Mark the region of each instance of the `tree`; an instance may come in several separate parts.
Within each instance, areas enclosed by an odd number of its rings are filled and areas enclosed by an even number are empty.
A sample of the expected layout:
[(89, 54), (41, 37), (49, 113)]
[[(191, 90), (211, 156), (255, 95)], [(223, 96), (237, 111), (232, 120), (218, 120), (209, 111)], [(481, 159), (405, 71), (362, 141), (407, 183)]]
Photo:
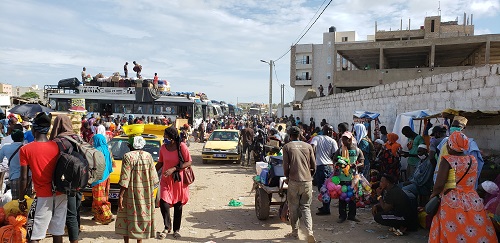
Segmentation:
[(21, 94), (21, 98), (28, 99), (38, 99), (39, 97), (39, 95), (35, 92), (29, 91), (31, 92), (27, 92), (22, 95)]

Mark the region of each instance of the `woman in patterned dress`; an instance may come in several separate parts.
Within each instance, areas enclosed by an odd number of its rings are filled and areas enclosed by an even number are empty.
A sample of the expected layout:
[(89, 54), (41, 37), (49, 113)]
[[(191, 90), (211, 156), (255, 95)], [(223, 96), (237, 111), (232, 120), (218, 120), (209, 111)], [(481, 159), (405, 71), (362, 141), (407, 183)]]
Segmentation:
[(142, 136), (138, 136), (129, 138), (129, 147), (133, 150), (125, 154), (122, 163), (122, 167), (119, 184), (121, 186), (118, 203), (118, 211), (115, 226), (115, 232), (124, 237), (124, 242), (128, 243), (130, 238), (135, 239), (140, 243), (144, 239), (153, 238), (155, 233), (154, 222), (154, 211), (155, 207), (154, 190), (155, 186), (158, 182), (158, 177), (156, 172), (153, 157), (147, 152), (142, 150), (146, 143)]
[[(469, 146), (468, 138), (461, 132), (455, 132), (450, 135), (447, 144), (449, 155), (442, 156), (442, 163), (440, 163), (436, 181), (431, 198), (439, 195), (441, 198), (441, 203), (438, 211), (433, 218), (428, 242), (497, 242), (496, 234), (491, 222), (486, 215), (482, 199), (478, 195), (474, 188), (477, 175), (477, 161), (473, 156), (465, 155), (463, 152), (468, 150)], [(458, 184), (449, 186), (446, 182), (450, 173), (454, 173), (455, 181), (460, 181)]]
[(108, 224), (113, 221), (113, 215), (111, 211), (111, 205), (108, 199), (109, 192), (110, 186), (110, 182), (109, 177), (113, 170), (112, 165), (112, 159), (106, 140), (107, 140), (104, 136), (100, 134), (93, 135), (94, 147), (103, 153), (106, 163), (106, 164), (101, 180), (95, 182), (91, 184), (92, 190), (93, 201), (92, 206), (92, 210), (94, 214), (94, 219), (98, 222), (102, 224)]

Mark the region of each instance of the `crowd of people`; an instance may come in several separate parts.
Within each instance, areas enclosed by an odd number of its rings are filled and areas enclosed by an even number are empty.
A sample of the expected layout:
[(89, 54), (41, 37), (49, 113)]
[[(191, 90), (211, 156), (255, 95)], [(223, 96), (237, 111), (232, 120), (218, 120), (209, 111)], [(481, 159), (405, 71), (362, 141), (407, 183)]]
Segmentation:
[[(407, 125), (400, 131), (408, 140), (408, 144), (402, 145), (398, 143), (399, 136), (395, 133), (388, 133), (385, 126), (381, 126), (379, 136), (371, 138), (368, 134), (366, 124), (339, 123), (336, 130), (324, 118), (317, 127), (312, 117), (307, 125), (297, 117), (290, 116), (281, 119), (260, 121), (255, 124), (247, 123), (241, 128), (244, 154), (254, 146), (258, 131), (266, 130), (268, 135), (267, 140), (276, 139), (284, 144), (282, 151), (285, 174), (289, 186), (287, 196), (292, 232), (286, 236), (298, 238), (298, 222), (301, 217), (306, 227), (309, 242), (314, 242), (313, 227), (310, 207), (312, 199), (312, 185), (316, 186), (319, 192), (327, 179), (340, 168), (338, 158), (346, 158), (349, 164), (345, 173), (339, 173), (340, 185), (350, 186), (355, 174), (361, 174), (370, 180), (373, 191), (368, 200), (354, 196), (346, 200), (339, 200), (338, 224), (348, 220), (359, 222), (356, 216), (356, 208), (368, 204), (372, 205), (373, 218), (378, 223), (389, 227), (390, 231), (399, 237), (417, 229), (418, 224), (417, 215), (431, 198), (439, 196), (441, 200), (441, 206), (431, 222), (429, 242), (442, 242), (446, 240), (461, 242), (493, 242), (497, 240), (492, 222), (499, 224), (494, 218), (495, 212), (488, 217), (483, 202), (476, 191), (481, 170), (484, 163), (476, 143), (462, 132), (468, 122), (465, 117), (456, 116), (450, 126), (437, 125), (429, 129), (430, 142), (427, 146), (423, 137), (415, 132)], [(317, 210), (316, 215), (330, 215), (330, 200), (323, 201), (323, 205)], [(287, 134), (275, 130), (277, 123), (286, 123)], [(402, 169), (401, 158), (407, 158), (407, 167)], [(250, 155), (245, 155), (241, 164), (248, 164)], [(254, 160), (259, 162), (261, 157)]]
[[(182, 207), (189, 200), (189, 188), (183, 181), (183, 170), (191, 165), (192, 160), (186, 145), (181, 139), (179, 132), (173, 125), (165, 129), (163, 145), (160, 149), (159, 161), (156, 165), (151, 154), (143, 150), (147, 141), (140, 135), (129, 135), (128, 146), (130, 150), (123, 157), (119, 183), (121, 187), (118, 200), (118, 211), (116, 217), (111, 211), (111, 205), (108, 198), (110, 187), (110, 175), (113, 171), (113, 162), (108, 143), (114, 136), (121, 133), (121, 126), (129, 124), (139, 124), (147, 118), (131, 118), (127, 119), (91, 116), (83, 119), (80, 132), (75, 132), (70, 118), (66, 115), (58, 115), (53, 121), (50, 113), (40, 113), (28, 124), (20, 124), (16, 116), (9, 116), (0, 151), (0, 158), (8, 160), (8, 169), (9, 175), (7, 187), (11, 192), (13, 200), (18, 200), (20, 210), (28, 214), (27, 239), (31, 242), (37, 242), (45, 238), (47, 233), (51, 234), (54, 242), (62, 242), (66, 227), (69, 242), (78, 242), (80, 233), (83, 228), (80, 219), (82, 196), (82, 190), (62, 192), (56, 191), (53, 185), (54, 172), (61, 153), (70, 153), (78, 149), (74, 141), (87, 142), (103, 154), (105, 161), (105, 167), (101, 179), (92, 183), (92, 204), (93, 220), (101, 224), (108, 224), (115, 221), (115, 232), (123, 237), (125, 242), (135, 238), (139, 243), (144, 239), (155, 237), (164, 238), (172, 231), (175, 238), (179, 238), (182, 213)], [(154, 221), (154, 210), (159, 207), (164, 220), (164, 231), (155, 232)], [(25, 196), (31, 197), (35, 196), (34, 202), (28, 206)], [(170, 207), (174, 207), (173, 224), (171, 222)], [(159, 201), (155, 199), (154, 190), (158, 187)], [(169, 120), (165, 119), (159, 122), (151, 121), (152, 123), (167, 124)], [(30, 205), (31, 209), (27, 212)]]

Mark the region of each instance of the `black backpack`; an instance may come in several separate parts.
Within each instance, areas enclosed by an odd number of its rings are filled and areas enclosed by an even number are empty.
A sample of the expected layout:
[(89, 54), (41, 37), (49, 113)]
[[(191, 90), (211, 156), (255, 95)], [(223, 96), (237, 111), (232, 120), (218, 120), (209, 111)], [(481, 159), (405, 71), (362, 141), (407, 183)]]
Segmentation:
[(54, 140), (58, 145), (60, 152), (56, 165), (53, 178), (53, 188), (55, 191), (64, 193), (72, 196), (74, 193), (79, 191), (87, 186), (89, 179), (89, 164), (86, 158), (76, 151), (75, 146), (66, 139), (55, 138)]

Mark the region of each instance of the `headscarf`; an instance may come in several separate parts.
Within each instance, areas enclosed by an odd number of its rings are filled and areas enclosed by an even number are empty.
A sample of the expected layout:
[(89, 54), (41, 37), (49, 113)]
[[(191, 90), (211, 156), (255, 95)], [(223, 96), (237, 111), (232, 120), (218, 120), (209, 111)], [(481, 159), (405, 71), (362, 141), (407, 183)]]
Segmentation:
[(384, 141), (380, 139), (376, 139), (375, 142), (376, 143), (382, 145), (384, 145)]
[(455, 132), (451, 134), (448, 139), (448, 144), (449, 148), (457, 152), (464, 152), (468, 150), (469, 148), (469, 140), (466, 135), (460, 132)]
[(133, 137), (129, 137), (129, 141), (128, 139), (129, 144), (131, 144), (133, 148), (138, 150), (143, 149), (146, 144), (146, 143), (145, 139), (141, 136), (135, 136)]
[(97, 126), (97, 130), (96, 134), (100, 134), (105, 136), (106, 135), (106, 131), (105, 127), (101, 124)]
[(356, 139), (358, 144), (360, 143), (362, 139), (368, 135), (366, 127), (362, 124), (356, 123), (354, 126), (354, 130), (356, 134)]
[(51, 124), (51, 115), (44, 112), (40, 112), (34, 119), (33, 124), (33, 130), (37, 132), (42, 134), (46, 134), (49, 132)]
[(93, 144), (95, 148), (103, 153), (106, 162), (106, 166), (103, 173), (102, 178), (101, 180), (94, 182), (91, 186), (93, 187), (99, 184), (108, 179), (113, 170), (112, 165), (112, 160), (106, 140), (105, 136), (104, 136), (100, 134), (97, 134), (93, 136)]
[(385, 143), (385, 147), (391, 151), (393, 155), (394, 156), (398, 156), (398, 151), (401, 147), (401, 145), (396, 141), (400, 138), (399, 137), (397, 134), (393, 133), (388, 133), (387, 136), (387, 140), (389, 140)]
[(66, 115), (57, 115), (57, 116), (54, 121), (54, 124), (52, 128), (50, 136), (50, 140), (52, 140), (57, 137), (60, 136), (68, 136), (73, 135), (75, 134), (72, 127), (72, 123), (68, 116)]

